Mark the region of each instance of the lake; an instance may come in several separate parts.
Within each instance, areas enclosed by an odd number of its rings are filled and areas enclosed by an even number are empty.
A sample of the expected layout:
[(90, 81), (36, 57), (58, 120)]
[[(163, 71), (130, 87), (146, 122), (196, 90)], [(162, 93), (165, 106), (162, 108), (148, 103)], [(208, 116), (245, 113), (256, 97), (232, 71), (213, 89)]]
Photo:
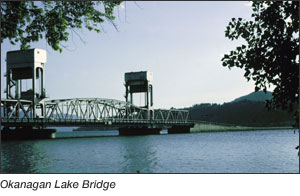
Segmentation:
[(118, 131), (91, 131), (69, 132), (57, 132), (58, 139), (21, 141), (10, 141), (2, 142), (1, 147), (1, 173), (138, 173), (136, 172), (144, 173), (299, 173), (299, 158), (295, 149), (299, 142), (299, 133), (292, 130), (269, 130), (267, 131), (247, 131), (225, 132), (216, 132), (181, 134), (169, 134), (138, 136), (118, 136)]

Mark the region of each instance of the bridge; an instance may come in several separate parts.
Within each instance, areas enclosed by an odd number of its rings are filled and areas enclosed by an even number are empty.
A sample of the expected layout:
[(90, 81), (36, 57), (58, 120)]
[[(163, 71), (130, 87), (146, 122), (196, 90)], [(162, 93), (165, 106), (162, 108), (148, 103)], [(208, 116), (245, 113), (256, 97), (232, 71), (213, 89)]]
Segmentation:
[[(13, 51), (7, 52), (7, 71), (5, 75), (7, 79), (6, 99), (1, 99), (1, 126), (3, 126), (2, 137), (6, 138), (12, 137), (21, 138), (25, 137), (34, 138), (52, 137), (55, 130), (48, 127), (75, 126), (116, 127), (121, 135), (132, 135), (159, 134), (162, 129), (168, 129), (168, 133), (188, 133), (190, 129), (194, 124), (189, 117), (189, 113), (187, 110), (165, 109), (153, 109), (153, 96), (152, 73), (147, 71), (141, 72), (133, 72), (125, 73), (125, 89), (126, 87), (125, 101), (111, 99), (97, 98), (48, 99), (45, 91), (43, 77), (46, 60), (46, 52), (41, 49), (33, 49), (25, 51)], [(145, 106), (138, 106), (133, 103), (133, 93), (145, 93)], [(32, 84), (31, 89), (26, 89), (22, 84), (24, 80), (29, 80)]]

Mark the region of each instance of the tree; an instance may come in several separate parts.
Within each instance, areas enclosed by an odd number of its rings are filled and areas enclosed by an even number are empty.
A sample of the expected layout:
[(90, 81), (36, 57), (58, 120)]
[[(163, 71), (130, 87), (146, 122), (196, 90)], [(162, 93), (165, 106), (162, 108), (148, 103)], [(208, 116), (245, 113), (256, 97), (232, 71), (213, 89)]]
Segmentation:
[(299, 128), (298, 118), (299, 119), (299, 32), (299, 2), (293, 1), (257, 1), (252, 3), (252, 8), (253, 12), (251, 16), (254, 20), (247, 21), (241, 18), (232, 18), (225, 30), (225, 36), (231, 40), (235, 40), (241, 38), (245, 40), (247, 44), (239, 46), (234, 50), (227, 54), (222, 58), (223, 66), (230, 68), (237, 67), (244, 69), (247, 80), (253, 79), (255, 82), (255, 91), (261, 89), (266, 91), (270, 84), (275, 86), (273, 93), (273, 99), (267, 103), (267, 108), (280, 108), (291, 112), (297, 110), (295, 113), (296, 119), (296, 126)]
[(100, 32), (101, 23), (107, 20), (112, 22), (115, 18), (114, 15), (114, 7), (120, 5), (121, 1), (45, 1), (41, 2), (25, 1), (1, 1), (1, 44), (5, 39), (9, 39), (10, 43), (14, 45), (20, 41), (21, 49), (29, 49), (29, 43), (38, 41), (44, 37), (49, 45), (55, 50), (61, 51), (60, 42), (68, 40), (69, 34), (68, 30), (77, 33), (74, 29), (81, 29), (84, 25), (88, 30), (93, 31)]

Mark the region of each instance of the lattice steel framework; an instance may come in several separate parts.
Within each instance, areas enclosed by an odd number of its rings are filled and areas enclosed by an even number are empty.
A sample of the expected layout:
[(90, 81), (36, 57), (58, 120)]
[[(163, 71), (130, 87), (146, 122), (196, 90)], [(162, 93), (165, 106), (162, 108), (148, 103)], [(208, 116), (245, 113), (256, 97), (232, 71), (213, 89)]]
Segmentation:
[[(94, 122), (101, 122), (109, 119), (115, 122), (122, 121), (134, 122), (135, 121), (141, 121), (155, 123), (187, 123), (189, 120), (189, 112), (186, 110), (174, 110), (158, 109), (154, 110), (154, 119), (147, 119), (147, 109), (136, 106), (128, 102), (110, 99), (92, 98), (77, 98), (73, 99), (58, 99), (45, 101), (46, 112), (45, 117), (39, 120), (50, 122), (69, 122), (77, 120), (87, 122), (91, 121)], [(31, 101), (23, 100), (1, 100), (2, 120), (3, 123), (14, 120), (25, 122), (33, 120), (37, 118), (32, 118), (32, 105)]]

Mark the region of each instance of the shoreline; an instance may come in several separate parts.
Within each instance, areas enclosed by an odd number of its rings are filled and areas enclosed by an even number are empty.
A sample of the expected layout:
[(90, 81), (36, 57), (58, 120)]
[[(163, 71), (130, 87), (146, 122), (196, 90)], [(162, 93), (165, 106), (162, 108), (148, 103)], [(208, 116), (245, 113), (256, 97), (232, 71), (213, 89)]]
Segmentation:
[(285, 130), (283, 129), (292, 130), (299, 130), (295, 128), (290, 126), (278, 127), (250, 127), (242, 126), (226, 125), (222, 125), (206, 123), (195, 123), (194, 127), (193, 127), (190, 129), (190, 133), (209, 132), (214, 132), (239, 131), (248, 131), (267, 130)]

